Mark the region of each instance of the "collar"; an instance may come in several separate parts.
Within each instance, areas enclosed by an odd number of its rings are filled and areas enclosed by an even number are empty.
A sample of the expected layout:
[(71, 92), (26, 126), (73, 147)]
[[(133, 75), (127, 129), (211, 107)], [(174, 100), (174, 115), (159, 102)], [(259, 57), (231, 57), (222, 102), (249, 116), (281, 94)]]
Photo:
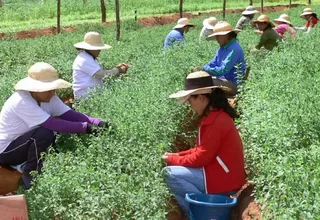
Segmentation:
[(222, 113), (224, 112), (223, 109), (212, 109), (214, 110), (210, 111), (209, 115), (206, 116), (202, 119), (201, 124), (200, 126), (212, 124), (216, 118), (217, 117)]
[(233, 39), (229, 41), (226, 45), (222, 46), (222, 47), (226, 49), (227, 48), (237, 40), (234, 38)]

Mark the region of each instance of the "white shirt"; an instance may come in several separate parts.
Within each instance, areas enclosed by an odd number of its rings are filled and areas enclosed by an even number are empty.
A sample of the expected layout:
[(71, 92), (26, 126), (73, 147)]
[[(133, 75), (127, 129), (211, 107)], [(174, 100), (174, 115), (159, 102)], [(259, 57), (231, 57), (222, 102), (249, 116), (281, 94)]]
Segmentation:
[(211, 29), (207, 29), (204, 27), (203, 27), (200, 33), (200, 35), (199, 40), (206, 39), (209, 35), (213, 34), (213, 30)]
[(63, 103), (56, 95), (52, 97), (48, 103), (40, 103), (41, 106), (39, 106), (35, 99), (32, 98), (30, 92), (24, 91), (17, 91), (5, 102), (2, 108), (0, 115), (0, 153), (2, 153), (11, 142), (20, 136), (33, 129), (47, 120), (51, 116), (60, 116), (71, 109)]
[(76, 58), (73, 64), (73, 86), (74, 96), (77, 98), (85, 96), (88, 89), (98, 84), (102, 84), (103, 82), (102, 80), (96, 79), (93, 76), (95, 73), (102, 69), (102, 68), (98, 62), (89, 54), (82, 50)]

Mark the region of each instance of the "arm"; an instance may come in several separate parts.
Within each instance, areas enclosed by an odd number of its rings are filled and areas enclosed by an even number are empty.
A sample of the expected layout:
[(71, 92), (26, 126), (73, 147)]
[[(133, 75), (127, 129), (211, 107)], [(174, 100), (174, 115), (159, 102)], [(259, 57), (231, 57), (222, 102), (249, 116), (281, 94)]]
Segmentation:
[(54, 131), (64, 133), (88, 133), (88, 123), (86, 122), (72, 122), (64, 120), (56, 119), (52, 117), (49, 117), (46, 121), (41, 124), (40, 125), (40, 126), (48, 129)]
[(268, 33), (266, 32), (265, 31), (262, 35), (258, 44), (256, 47), (257, 50), (258, 48), (258, 50), (263, 46), (264, 46), (266, 42), (268, 39)]
[(197, 148), (191, 148), (191, 149), (184, 151), (178, 152), (179, 156), (182, 156), (193, 153), (196, 149)]
[(116, 76), (120, 74), (120, 72), (119, 68), (112, 68), (114, 69), (107, 70), (101, 69), (94, 74), (93, 76), (95, 79), (99, 79), (100, 80), (107, 76)]
[[(211, 74), (212, 75), (220, 75), (218, 76), (224, 75), (224, 74), (229, 72), (236, 64), (236, 60), (237, 60), (235, 56), (236, 56), (234, 49), (233, 48), (219, 66), (216, 62), (215, 60), (214, 62), (204, 66), (203, 69), (205, 71)], [(214, 64), (215, 61), (215, 66)]]
[(102, 120), (97, 118), (94, 118), (79, 112), (77, 112), (71, 109), (65, 113), (59, 116), (59, 118), (66, 121), (77, 122), (86, 122), (90, 124), (92, 124), (98, 126), (99, 124)]

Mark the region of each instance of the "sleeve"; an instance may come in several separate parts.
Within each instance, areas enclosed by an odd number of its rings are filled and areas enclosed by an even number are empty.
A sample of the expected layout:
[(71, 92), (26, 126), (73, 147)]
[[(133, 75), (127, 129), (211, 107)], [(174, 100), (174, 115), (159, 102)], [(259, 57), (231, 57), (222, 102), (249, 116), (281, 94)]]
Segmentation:
[(256, 47), (256, 49), (260, 49), (261, 47), (265, 45), (266, 41), (268, 40), (269, 32), (267, 31), (265, 31), (262, 35), (258, 44)]
[(64, 103), (62, 101), (59, 97), (55, 95), (55, 96), (52, 97), (49, 104), (49, 111), (52, 117), (53, 116), (59, 116), (65, 113), (71, 109), (70, 107), (69, 107)]
[(93, 77), (95, 73), (96, 73), (103, 68), (94, 60), (88, 60), (87, 58), (81, 66), (81, 70), (88, 75), (92, 77)]
[(180, 155), (178, 156), (183, 156), (194, 152), (196, 149), (197, 148), (191, 148), (191, 149), (184, 151), (182, 151), (178, 153)]
[(191, 167), (195, 168), (199, 168), (204, 166), (211, 162), (216, 156), (218, 150), (221, 145), (221, 135), (218, 127), (214, 124), (206, 126), (206, 129), (202, 128), (203, 129), (202, 138), (201, 136), (202, 143), (196, 147), (196, 150), (189, 154), (182, 156), (169, 156), (167, 160), (168, 165), (175, 165)]
[(46, 121), (41, 124), (40, 125), (40, 126), (48, 129), (54, 131), (64, 133), (87, 133), (88, 122), (72, 122), (64, 120), (56, 119), (52, 117), (49, 117)]
[(283, 24), (278, 25), (277, 27), (273, 28), (276, 32), (280, 34), (280, 36), (283, 36), (287, 29), (287, 26)]
[(114, 76), (119, 75), (120, 72), (118, 68), (112, 68), (114, 69), (107, 70), (101, 69), (94, 74), (94, 78), (97, 79), (102, 80), (104, 77), (109, 76)]
[(219, 66), (218, 64), (217, 66), (216, 57), (218, 56), (216, 56), (214, 61), (208, 64), (203, 67), (203, 70), (211, 74), (211, 75), (220, 76), (224, 75), (224, 74), (229, 72), (236, 64), (237, 59), (236, 58), (235, 50), (233, 48)]
[(46, 111), (45, 111), (37, 104), (35, 100), (21, 100), (15, 107), (13, 111), (14, 111), (17, 116), (27, 124), (29, 128), (40, 125), (41, 124), (47, 120), (50, 116)]
[(236, 25), (235, 29), (240, 29), (241, 31), (244, 27), (245, 21), (245, 18), (244, 20), (242, 16), (238, 21)]
[(60, 119), (73, 122), (86, 122), (95, 125), (99, 125), (99, 123), (103, 120), (96, 118), (94, 118), (79, 112), (73, 111), (75, 110), (70, 109), (70, 110), (63, 114), (59, 116)]

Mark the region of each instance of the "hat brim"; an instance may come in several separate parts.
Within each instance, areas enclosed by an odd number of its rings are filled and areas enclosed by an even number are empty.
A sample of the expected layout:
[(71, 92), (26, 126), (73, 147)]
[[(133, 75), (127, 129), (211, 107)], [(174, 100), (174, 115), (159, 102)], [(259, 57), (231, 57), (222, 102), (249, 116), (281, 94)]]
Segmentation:
[(284, 19), (279, 19), (281, 18), (277, 19), (274, 19), (274, 22), (277, 24), (284, 23), (291, 24), (291, 22)]
[(15, 86), (15, 90), (21, 90), (33, 92), (42, 92), (59, 89), (72, 87), (71, 86), (72, 84), (66, 81), (61, 79), (57, 79), (49, 82), (44, 82), (28, 77), (26, 77), (18, 82)]
[(242, 15), (250, 15), (260, 13), (258, 10), (253, 10), (255, 11), (244, 11), (243, 10)]
[(177, 24), (177, 25), (173, 27), (173, 29), (184, 28), (182, 27), (188, 26), (193, 27), (196, 25), (192, 24)]
[(92, 50), (101, 50), (110, 49), (113, 47), (111, 46), (106, 44), (102, 44), (92, 45), (85, 42), (80, 42), (75, 44), (74, 43), (74, 47), (79, 49)]
[(232, 30), (226, 31), (222, 31), (214, 33), (210, 35), (205, 39), (210, 40), (214, 40), (216, 39), (216, 35), (217, 36), (225, 35), (229, 33), (234, 32), (237, 34), (242, 31), (239, 29), (234, 29)]
[(169, 98), (177, 98), (179, 99), (177, 103), (179, 104), (183, 104), (184, 103), (188, 100), (191, 95), (202, 94), (207, 94), (212, 92), (212, 89), (219, 88), (223, 89), (225, 91), (230, 91), (230, 89), (224, 86), (209, 86), (211, 87), (206, 87), (197, 89), (189, 90), (183, 90), (179, 91), (176, 93), (170, 95)]
[(315, 13), (313, 12), (305, 12), (301, 14), (300, 17), (302, 17), (306, 15), (311, 15)]

